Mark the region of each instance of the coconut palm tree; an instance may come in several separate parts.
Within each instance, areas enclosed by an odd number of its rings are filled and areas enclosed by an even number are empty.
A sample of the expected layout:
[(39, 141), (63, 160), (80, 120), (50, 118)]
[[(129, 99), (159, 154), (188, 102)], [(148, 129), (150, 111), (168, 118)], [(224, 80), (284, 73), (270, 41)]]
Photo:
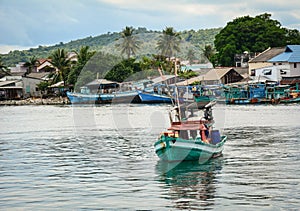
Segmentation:
[(205, 46), (202, 50), (203, 52), (203, 54), (209, 61), (211, 58), (215, 53), (215, 52), (214, 48), (210, 45), (205, 45)]
[(38, 60), (35, 56), (31, 56), (33, 57), (30, 57), (28, 61), (23, 65), (28, 68), (27, 69), (27, 70), (26, 74), (30, 74), (37, 66), (38, 64)]
[(180, 51), (180, 41), (181, 39), (179, 35), (173, 28), (174, 27), (167, 27), (165, 28), (167, 29), (163, 30), (163, 34), (160, 37), (157, 43), (157, 47), (156, 48), (161, 51), (161, 55), (163, 55), (167, 57), (167, 58), (171, 58), (175, 53)]
[(50, 55), (51, 63), (56, 69), (56, 73), (54, 77), (53, 82), (54, 83), (58, 82), (62, 80), (64, 83), (64, 87), (66, 84), (66, 82), (68, 74), (70, 70), (71, 65), (71, 61), (68, 58), (68, 56), (65, 50), (63, 49), (59, 49), (59, 48)]
[(72, 67), (70, 72), (68, 75), (68, 83), (71, 84), (75, 84), (79, 75), (86, 64), (92, 57), (96, 52), (94, 51), (89, 51), (89, 46), (84, 46), (80, 48), (79, 52), (75, 52), (77, 57), (77, 61), (75, 65), (73, 66)]
[(121, 48), (121, 54), (126, 54), (128, 59), (129, 59), (131, 55), (136, 55), (136, 51), (139, 49), (139, 45), (142, 43), (137, 39), (137, 37), (133, 35), (134, 29), (131, 27), (126, 26), (121, 33), (122, 38), (122, 42), (120, 44), (116, 44), (116, 47)]

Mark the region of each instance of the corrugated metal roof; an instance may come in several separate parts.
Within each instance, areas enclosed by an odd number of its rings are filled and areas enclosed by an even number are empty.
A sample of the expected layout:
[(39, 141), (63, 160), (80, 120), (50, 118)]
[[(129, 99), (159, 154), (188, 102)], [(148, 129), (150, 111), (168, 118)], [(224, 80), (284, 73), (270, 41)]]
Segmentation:
[(160, 83), (169, 79), (177, 77), (174, 75), (164, 75), (162, 76), (161, 76), (151, 79), (152, 82), (156, 84), (156, 83)]
[(232, 69), (234, 68), (216, 68), (211, 70), (204, 76), (204, 80), (208, 80), (206, 81), (213, 80), (219, 80), (228, 72)]
[(276, 56), (284, 52), (286, 48), (284, 47), (272, 47), (274, 48), (269, 48), (267, 49), (263, 52), (259, 54), (254, 58), (249, 61), (249, 63), (262, 62), (266, 62)]
[(104, 79), (95, 79), (94, 81), (90, 82), (87, 84), (86, 84), (87, 86), (98, 85), (102, 84), (103, 85), (114, 84), (118, 84), (118, 82), (108, 80)]
[(276, 56), (269, 60), (269, 62), (288, 62), (293, 63), (300, 62), (300, 45), (287, 45), (285, 50), (286, 51)]
[(14, 84), (19, 81), (15, 80), (12, 80), (10, 81), (0, 81), (0, 87), (4, 87), (11, 84)]

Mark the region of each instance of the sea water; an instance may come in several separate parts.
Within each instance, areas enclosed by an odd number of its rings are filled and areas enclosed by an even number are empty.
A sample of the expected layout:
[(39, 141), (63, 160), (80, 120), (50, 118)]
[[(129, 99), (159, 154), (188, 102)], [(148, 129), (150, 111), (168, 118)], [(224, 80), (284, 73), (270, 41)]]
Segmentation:
[(215, 115), (216, 129), (228, 136), (222, 156), (202, 164), (195, 162), (167, 163), (159, 161), (154, 151), (153, 145), (160, 133), (169, 126), (168, 111), (172, 108), (168, 105), (123, 105), (77, 106), (0, 106), (0, 210), (122, 210), (244, 210), (297, 210), (300, 206), (300, 120), (300, 105), (282, 105), (236, 106), (216, 105), (213, 111)]

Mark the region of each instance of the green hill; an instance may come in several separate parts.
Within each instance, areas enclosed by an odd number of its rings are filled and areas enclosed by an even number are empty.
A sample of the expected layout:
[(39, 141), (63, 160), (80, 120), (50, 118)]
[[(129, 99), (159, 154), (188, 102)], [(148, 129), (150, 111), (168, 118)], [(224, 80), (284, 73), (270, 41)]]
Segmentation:
[[(77, 51), (83, 46), (89, 46), (90, 50), (101, 51), (113, 54), (120, 54), (119, 50), (115, 47), (115, 43), (121, 38), (121, 32), (114, 32), (112, 33), (108, 32), (108, 33), (93, 37), (92, 36), (85, 38), (72, 41), (65, 43), (61, 43), (51, 46), (40, 46), (37, 48), (32, 48), (28, 50), (18, 51), (19, 50), (12, 51), (7, 54), (1, 54), (2, 62), (7, 66), (13, 66), (19, 62), (23, 62), (28, 61), (30, 57), (35, 56), (38, 58), (48, 58), (52, 51), (58, 48), (65, 49), (68, 51)], [(183, 45), (181, 46), (182, 51), (176, 56), (184, 57), (189, 49), (193, 48), (198, 56), (202, 48), (206, 45), (214, 45), (215, 36), (219, 33), (222, 28), (214, 28), (212, 29), (201, 29), (197, 31), (193, 30), (187, 30), (178, 32), (181, 36)], [(141, 55), (157, 54), (155, 47), (159, 36), (162, 32), (160, 31), (154, 31), (139, 27), (134, 30), (142, 44), (138, 53)]]

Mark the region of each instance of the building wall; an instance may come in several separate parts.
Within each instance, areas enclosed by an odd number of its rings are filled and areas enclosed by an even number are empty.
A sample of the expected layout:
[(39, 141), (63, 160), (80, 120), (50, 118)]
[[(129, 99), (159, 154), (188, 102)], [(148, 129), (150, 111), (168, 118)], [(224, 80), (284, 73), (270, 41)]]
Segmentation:
[(272, 65), (272, 63), (266, 62), (256, 62), (254, 63), (249, 63), (249, 69), (248, 74), (251, 75), (251, 70), (257, 69), (265, 67)]
[(270, 66), (262, 68), (256, 69), (255, 72), (255, 77), (262, 76), (266, 77), (273, 81), (279, 81), (281, 80), (283, 76), (291, 76), (290, 65), (288, 64), (282, 64), (280, 65)]
[(290, 73), (291, 75), (289, 76), (300, 76), (300, 63), (291, 63), (289, 64), (290, 66)]
[(43, 80), (39, 79), (23, 77), (23, 95), (25, 98), (28, 97), (39, 97), (41, 96), (41, 92), (38, 90), (37, 85), (38, 84)]

